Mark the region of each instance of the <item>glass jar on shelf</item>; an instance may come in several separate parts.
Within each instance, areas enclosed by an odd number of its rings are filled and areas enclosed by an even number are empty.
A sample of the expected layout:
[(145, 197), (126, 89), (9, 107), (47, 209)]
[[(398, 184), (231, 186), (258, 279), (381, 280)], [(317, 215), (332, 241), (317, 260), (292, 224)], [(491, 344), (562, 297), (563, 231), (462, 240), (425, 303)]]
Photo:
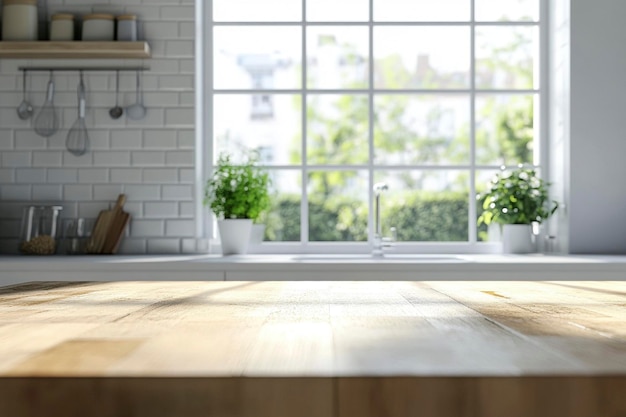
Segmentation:
[(20, 253), (28, 255), (50, 255), (55, 253), (57, 248), (57, 241), (59, 233), (59, 219), (60, 213), (63, 208), (60, 206), (29, 206), (24, 208), (22, 220), (21, 234)]

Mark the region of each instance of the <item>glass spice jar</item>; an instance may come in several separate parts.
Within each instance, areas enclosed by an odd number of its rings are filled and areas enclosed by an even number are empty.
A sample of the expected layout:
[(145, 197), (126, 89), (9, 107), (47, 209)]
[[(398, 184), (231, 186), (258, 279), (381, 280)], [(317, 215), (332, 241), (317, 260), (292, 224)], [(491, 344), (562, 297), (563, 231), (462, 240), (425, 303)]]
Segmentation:
[(24, 208), (23, 212), (21, 234), (20, 253), (28, 255), (50, 255), (56, 253), (57, 240), (59, 233), (59, 219), (60, 213), (63, 208), (60, 206), (29, 206)]

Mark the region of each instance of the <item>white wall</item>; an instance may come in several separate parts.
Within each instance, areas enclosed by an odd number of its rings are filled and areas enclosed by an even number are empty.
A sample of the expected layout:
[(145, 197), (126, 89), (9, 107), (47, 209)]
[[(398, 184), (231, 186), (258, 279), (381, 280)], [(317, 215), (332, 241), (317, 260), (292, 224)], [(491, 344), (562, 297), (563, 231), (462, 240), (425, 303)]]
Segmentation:
[[(125, 239), (121, 250), (125, 253), (172, 253), (196, 251), (195, 231), (194, 194), (194, 0), (100, 0), (94, 1), (48, 0), (49, 12), (64, 11), (82, 15), (94, 11), (137, 14), (142, 25), (142, 38), (150, 42), (154, 58), (143, 61), (104, 60), (100, 61), (0, 60), (0, 253), (14, 253), (17, 249), (21, 208), (30, 202), (44, 203), (63, 202), (65, 218), (80, 217), (93, 218), (123, 191), (128, 197), (126, 208), (133, 216), (129, 236)], [(90, 152), (80, 157), (74, 157), (65, 150), (65, 140), (68, 130), (76, 118), (76, 97), (77, 73), (60, 73), (55, 76), (57, 94), (55, 100), (62, 122), (62, 129), (49, 139), (36, 136), (29, 122), (22, 121), (17, 117), (15, 109), (22, 99), (19, 66), (82, 65), (146, 65), (152, 68), (144, 74), (145, 101), (148, 111), (146, 119), (131, 122), (124, 117), (116, 121), (109, 118), (108, 109), (114, 105), (115, 72), (85, 73), (88, 106), (87, 121), (92, 147)], [(42, 105), (48, 77), (47, 73), (38, 73), (29, 78), (29, 98), (38, 107)], [(121, 103), (129, 106), (135, 99), (135, 73), (121, 73)]]
[(569, 253), (626, 253), (626, 137), (626, 26), (623, 21), (626, 14), (626, 2), (622, 0), (571, 0), (570, 88), (569, 141), (569, 214)]

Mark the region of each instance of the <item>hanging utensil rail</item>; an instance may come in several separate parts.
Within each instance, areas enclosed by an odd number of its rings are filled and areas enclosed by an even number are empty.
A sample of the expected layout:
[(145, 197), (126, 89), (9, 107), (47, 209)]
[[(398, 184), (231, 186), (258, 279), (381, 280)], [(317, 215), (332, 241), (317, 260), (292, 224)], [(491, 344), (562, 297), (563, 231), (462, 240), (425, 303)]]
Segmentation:
[(115, 71), (146, 71), (150, 70), (150, 67), (143, 66), (123, 67), (68, 67), (60, 66), (58, 67), (18, 67), (18, 71), (28, 71), (26, 72), (37, 71), (51, 72), (60, 71)]

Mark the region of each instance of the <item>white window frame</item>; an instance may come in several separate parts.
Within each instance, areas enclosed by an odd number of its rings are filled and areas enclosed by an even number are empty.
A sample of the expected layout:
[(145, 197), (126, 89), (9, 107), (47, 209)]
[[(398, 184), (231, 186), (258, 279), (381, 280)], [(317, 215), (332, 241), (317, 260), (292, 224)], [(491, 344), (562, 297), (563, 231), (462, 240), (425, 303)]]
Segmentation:
[[(376, 90), (373, 81), (373, 30), (375, 26), (461, 26), (471, 28), (470, 75), (470, 87), (466, 89), (393, 90), (393, 93), (428, 94), (441, 94), (462, 93), (471, 95), (470, 114), (470, 164), (457, 166), (405, 165), (385, 169), (470, 171), (468, 231), (468, 242), (399, 242), (388, 252), (405, 254), (416, 253), (430, 254), (441, 253), (498, 253), (501, 247), (498, 242), (478, 242), (476, 223), (477, 214), (475, 174), (477, 170), (499, 168), (495, 166), (476, 165), (475, 160), (475, 101), (476, 95), (480, 93), (521, 94), (533, 94), (537, 97), (535, 109), (535, 146), (538, 151), (535, 155), (534, 165), (541, 170), (542, 177), (549, 178), (549, 147), (548, 143), (549, 121), (549, 0), (540, 0), (539, 22), (475, 22), (475, 0), (471, 0), (471, 20), (467, 22), (373, 22), (373, 0), (369, 0), (370, 10), (369, 22), (340, 22), (316, 23), (306, 22), (306, 0), (302, 0), (303, 22), (213, 22), (212, 9), (212, 0), (196, 0), (196, 44), (195, 48), (196, 120), (195, 143), (196, 147), (195, 194), (196, 233), (198, 239), (211, 239), (212, 251), (218, 253), (219, 242), (213, 239), (215, 232), (213, 217), (207, 208), (203, 206), (204, 186), (213, 168), (213, 124), (211, 111), (213, 94), (222, 93), (252, 94), (257, 93), (301, 94), (304, 104), (309, 92), (305, 83), (298, 90), (216, 90), (213, 85), (213, 46), (211, 33), (214, 26), (257, 26), (261, 25), (300, 26), (302, 30), (302, 62), (306, 63), (307, 45), (306, 28), (310, 26), (367, 26), (369, 30), (369, 88), (362, 90), (315, 90), (315, 94), (364, 93), (369, 97), (370, 121), (374, 116), (373, 97)], [(523, 90), (475, 89), (475, 30), (477, 26), (534, 26), (539, 28), (539, 49), (534, 73), (538, 80), (538, 88)], [(369, 190), (368, 242), (308, 242), (308, 198), (306, 186), (303, 185), (301, 211), (301, 242), (265, 242), (256, 253), (278, 254), (283, 253), (367, 253), (371, 251), (373, 231), (373, 190)], [(306, 165), (306, 106), (302, 106), (302, 164), (299, 168), (304, 181), (310, 169), (318, 171), (339, 168), (335, 166), (318, 166)], [(369, 123), (369, 137), (370, 157), (367, 166), (350, 166), (350, 168), (367, 169), (369, 173), (369, 181), (372, 185), (375, 168), (373, 161), (373, 123)], [(303, 80), (307, 79), (306, 75), (307, 67), (303, 64)], [(271, 169), (292, 168), (273, 165)]]

